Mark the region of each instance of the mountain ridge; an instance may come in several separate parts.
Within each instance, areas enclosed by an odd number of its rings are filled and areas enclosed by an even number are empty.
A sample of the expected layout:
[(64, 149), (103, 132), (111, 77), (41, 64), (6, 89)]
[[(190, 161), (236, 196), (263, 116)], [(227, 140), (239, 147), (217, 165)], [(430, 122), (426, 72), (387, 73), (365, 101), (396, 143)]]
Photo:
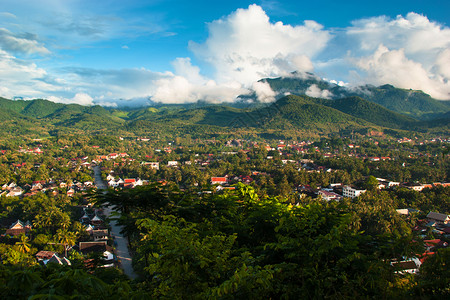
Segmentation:
[[(294, 78), (263, 79), (277, 91), (283, 94), (290, 90), (290, 95), (284, 96), (271, 103), (250, 103), (246, 105), (213, 104), (200, 101), (193, 104), (155, 104), (155, 106), (130, 109), (106, 108), (98, 105), (90, 106), (56, 103), (44, 99), (26, 100), (12, 100), (0, 98), (1, 118), (7, 126), (0, 129), (5, 132), (17, 132), (20, 125), (20, 132), (36, 132), (36, 128), (49, 135), (59, 132), (80, 131), (125, 133), (129, 132), (142, 133), (182, 135), (191, 132), (208, 135), (223, 134), (232, 129), (257, 133), (270, 132), (288, 132), (294, 136), (297, 132), (316, 132), (324, 134), (341, 131), (366, 130), (384, 131), (382, 129), (426, 132), (430, 131), (449, 132), (450, 107), (448, 103), (433, 102), (429, 96), (421, 92), (414, 92), (398, 89), (392, 86), (371, 87), (370, 93), (378, 95), (378, 102), (393, 100), (396, 110), (403, 110), (398, 100), (408, 92), (412, 103), (423, 103), (412, 110), (399, 112), (387, 108), (383, 105), (351, 93), (345, 88), (311, 75), (308, 79)], [(327, 91), (338, 99), (327, 99), (294, 94), (308, 91), (313, 84), (321, 91)], [(435, 119), (417, 118), (428, 114)], [(413, 96), (417, 93), (421, 97)]]
[(380, 105), (390, 110), (421, 120), (429, 120), (442, 118), (450, 109), (450, 101), (437, 100), (425, 93), (417, 90), (397, 88), (391, 85), (387, 84), (379, 86), (367, 85), (357, 87), (349, 88), (322, 79), (310, 73), (302, 74), (295, 73), (289, 77), (268, 78), (262, 79), (259, 81), (268, 83), (274, 92), (280, 97), (287, 93), (298, 95), (310, 95), (319, 93), (332, 100), (336, 100), (356, 96)]

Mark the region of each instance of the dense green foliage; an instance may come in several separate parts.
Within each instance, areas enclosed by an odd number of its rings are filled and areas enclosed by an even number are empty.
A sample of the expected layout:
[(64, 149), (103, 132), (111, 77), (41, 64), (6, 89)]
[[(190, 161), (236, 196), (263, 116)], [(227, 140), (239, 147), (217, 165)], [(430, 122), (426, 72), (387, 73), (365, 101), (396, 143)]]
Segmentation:
[(0, 297), (3, 299), (129, 299), (135, 297), (145, 299), (145, 293), (132, 289), (125, 276), (118, 269), (99, 269), (94, 272), (80, 269), (75, 269), (68, 267), (62, 267), (50, 264), (47, 268), (38, 267), (22, 269), (0, 266)]
[[(100, 202), (112, 204), (123, 213), (120, 222), (124, 224), (136, 253), (134, 264), (143, 281), (140, 287), (154, 297), (176, 299), (184, 298), (195, 299), (215, 298), (224, 299), (249, 299), (268, 298), (275, 299), (308, 298), (316, 299), (395, 298), (422, 295), (426, 291), (429, 296), (448, 295), (447, 286), (449, 282), (444, 269), (431, 270), (416, 279), (394, 274), (395, 269), (389, 264), (391, 260), (414, 256), (422, 250), (411, 230), (411, 220), (403, 218), (395, 211), (396, 203), (387, 192), (368, 193), (356, 201), (327, 202), (306, 198), (294, 205), (279, 198), (259, 197), (251, 187), (240, 184), (235, 191), (214, 195), (199, 196), (155, 185), (100, 196)], [(436, 272), (440, 272), (440, 280), (434, 284), (429, 281)], [(448, 263), (448, 258), (437, 256), (438, 260)], [(429, 264), (436, 264), (434, 258)]]
[(267, 113), (264, 122), (266, 127), (275, 129), (276, 128), (282, 128), (289, 125), (293, 127), (311, 129), (320, 128), (324, 128), (328, 131), (332, 131), (342, 127), (344, 128), (352, 126), (356, 128), (360, 128), (364, 126), (368, 126), (370, 124), (361, 119), (356, 118), (332, 108), (327, 107), (316, 102), (313, 99), (306, 96), (298, 96), (290, 95), (279, 100), (268, 108), (262, 109)]
[(380, 105), (378, 105), (358, 97), (349, 97), (351, 98), (346, 98), (334, 100), (325, 100), (321, 101), (321, 104), (332, 107), (342, 112), (346, 113), (355, 117), (360, 118), (377, 125), (390, 128), (401, 128), (405, 129), (410, 128), (418, 123), (416, 120), (394, 112), (387, 109)]

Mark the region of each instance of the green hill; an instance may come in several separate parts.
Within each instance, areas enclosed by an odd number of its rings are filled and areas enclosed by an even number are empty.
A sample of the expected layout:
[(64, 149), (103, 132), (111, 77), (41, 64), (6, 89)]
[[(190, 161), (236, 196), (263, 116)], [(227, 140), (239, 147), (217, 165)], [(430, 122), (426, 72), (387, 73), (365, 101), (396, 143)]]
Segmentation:
[(171, 116), (174, 120), (180, 119), (191, 124), (202, 124), (220, 126), (229, 126), (236, 119), (242, 116), (245, 113), (240, 109), (233, 108), (219, 105), (221, 106), (212, 106), (194, 109), (181, 111)]
[(362, 119), (349, 115), (334, 108), (325, 106), (315, 99), (305, 96), (301, 96), (289, 95), (279, 100), (267, 108), (261, 109), (255, 112), (257, 116), (261, 116), (262, 124), (263, 128), (270, 128), (274, 129), (281, 128), (293, 128), (314, 130), (314, 129), (335, 131), (341, 129), (352, 127), (357, 128), (372, 126), (374, 125)]
[(56, 126), (62, 128), (66, 127), (84, 130), (99, 130), (116, 128), (123, 125), (125, 121), (119, 117), (115, 116), (108, 110), (100, 106), (84, 106), (76, 104), (68, 104), (56, 103), (46, 100), (41, 99), (33, 100), (16, 100), (16, 101), (0, 98), (0, 106), (2, 113), (0, 117), (4, 126), (3, 131), (16, 131), (20, 128), (13, 129), (9, 127), (21, 127), (23, 131), (34, 131), (41, 126)]
[(441, 115), (438, 119), (430, 120), (431, 121), (426, 121), (424, 125), (425, 126), (429, 128), (437, 128), (443, 130), (447, 130), (447, 132), (450, 128), (450, 111), (445, 114)]
[(112, 114), (111, 112), (100, 106), (91, 106), (87, 107), (71, 104), (57, 111), (53, 114), (48, 116), (49, 121), (58, 122), (54, 125), (69, 127), (73, 127), (88, 130), (94, 130), (113, 129), (124, 124), (124, 120)]
[(346, 98), (333, 100), (317, 100), (322, 104), (358, 118), (363, 119), (377, 125), (390, 128), (409, 128), (412, 126), (416, 126), (419, 122), (411, 118), (389, 110), (382, 106), (358, 97), (350, 97)]
[(67, 104), (69, 105), (65, 105), (51, 114), (47, 115), (46, 117), (50, 122), (54, 123), (58, 123), (63, 122), (72, 118), (84, 112), (84, 107), (79, 105), (73, 104)]
[(393, 111), (412, 116), (413, 117), (424, 120), (428, 120), (441, 117), (444, 114), (450, 111), (450, 107), (447, 102), (434, 99), (427, 94), (420, 91), (400, 89), (390, 85), (384, 85), (379, 87), (367, 86), (362, 88), (361, 92), (356, 92), (350, 93), (364, 98), (368, 100), (381, 105)]
[(262, 82), (266, 82), (270, 84), (271, 88), (275, 91), (280, 94), (289, 93), (297, 95), (306, 95), (307, 90), (313, 85), (317, 86), (321, 90), (327, 90), (331, 91), (336, 98), (342, 98), (346, 96), (346, 89), (335, 84), (325, 81), (311, 73), (306, 73), (300, 75), (294, 72), (292, 77), (288, 77), (270, 78), (259, 80)]
[(333, 100), (322, 99), (305, 96), (288, 95), (271, 104), (260, 104), (251, 108), (242, 108), (204, 103), (197, 103), (193, 105), (159, 105), (155, 107), (123, 110), (106, 108), (99, 106), (83, 106), (76, 104), (67, 104), (55, 103), (46, 100), (16, 101), (0, 98), (0, 120), (3, 126), (0, 131), (5, 134), (16, 133), (42, 135), (59, 132), (131, 132), (138, 135), (145, 133), (154, 136), (168, 136), (191, 134), (199, 136), (218, 136), (232, 132), (244, 132), (248, 134), (261, 134), (272, 133), (282, 135), (294, 136), (300, 133), (326, 134), (341, 131), (376, 129), (411, 130), (441, 132), (448, 132), (449, 113), (443, 113), (439, 119), (427, 122), (421, 122), (407, 116), (392, 111), (382, 106), (356, 96)]
[(4, 98), (0, 97), (0, 109), (3, 110), (8, 110), (13, 111), (19, 113), (21, 113), (29, 103), (27, 102), (29, 101), (19, 100), (14, 101)]
[(299, 95), (306, 95), (309, 88), (313, 85), (321, 91), (327, 90), (333, 100), (357, 96), (382, 106), (390, 110), (421, 120), (429, 120), (441, 118), (450, 110), (450, 103), (446, 101), (439, 101), (420, 91), (395, 88), (391, 85), (385, 85), (378, 87), (369, 85), (353, 88), (344, 87), (323, 80), (318, 77), (311, 74), (297, 75), (290, 77), (284, 77), (269, 79), (264, 79), (260, 81), (269, 83), (272, 89), (280, 95), (288, 93)]
[(0, 133), (1, 137), (0, 140), (4, 138), (8, 138), (8, 136), (12, 136), (16, 137), (25, 135), (29, 135), (35, 137), (41, 136), (40, 137), (48, 135), (51, 128), (51, 124), (46, 124), (38, 120), (23, 115), (17, 112), (7, 108), (0, 108)]
[(39, 118), (43, 118), (53, 113), (59, 109), (62, 109), (65, 105), (60, 103), (56, 103), (46, 100), (40, 99), (38, 99), (33, 101), (29, 101), (29, 104), (20, 112), (23, 114), (30, 117)]

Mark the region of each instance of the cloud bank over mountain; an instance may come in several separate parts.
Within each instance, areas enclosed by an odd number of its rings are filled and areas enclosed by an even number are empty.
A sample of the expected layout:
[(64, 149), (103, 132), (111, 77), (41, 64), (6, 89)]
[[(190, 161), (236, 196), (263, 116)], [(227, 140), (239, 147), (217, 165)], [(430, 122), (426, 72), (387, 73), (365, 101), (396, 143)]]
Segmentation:
[(346, 30), (346, 35), (355, 47), (353, 51), (355, 55), (351, 60), (358, 69), (363, 82), (378, 84), (390, 83), (398, 87), (422, 90), (429, 94), (434, 98), (446, 100), (450, 99), (450, 28), (442, 26), (429, 20), (424, 16), (414, 13), (409, 13), (406, 17), (400, 16), (393, 20), (381, 17), (356, 21)]
[[(293, 72), (313, 72), (322, 77), (345, 82), (351, 86), (366, 84), (392, 84), (398, 87), (422, 90), (437, 99), (450, 100), (450, 28), (437, 23), (420, 14), (412, 13), (392, 19), (385, 16), (355, 20), (346, 28), (327, 28), (313, 20), (306, 20), (300, 25), (291, 25), (271, 20), (261, 6), (253, 4), (246, 8), (241, 8), (227, 15), (206, 24), (208, 36), (204, 41), (191, 41), (186, 45), (191, 55), (172, 59), (172, 70), (157, 72), (145, 67), (101, 68), (62, 65), (56, 61), (67, 45), (47, 44), (48, 38), (29, 31), (16, 31), (0, 27), (0, 96), (8, 97), (21, 96), (27, 98), (47, 98), (53, 101), (88, 105), (97, 104), (108, 106), (129, 106), (146, 105), (150, 101), (168, 103), (181, 103), (202, 100), (213, 102), (233, 102), (238, 95), (254, 93), (261, 102), (275, 101), (275, 94), (267, 84), (257, 83), (260, 78), (286, 76)], [(123, 30), (113, 30), (120, 20), (104, 17), (96, 21), (86, 17), (87, 21), (79, 24), (65, 22), (66, 34), (86, 35), (90, 39), (116, 39), (123, 36)], [(311, 96), (330, 97), (312, 85), (308, 91)], [(15, 21), (15, 15), (3, 12), (2, 16)], [(121, 50), (129, 52), (130, 46), (124, 49), (122, 42)], [(44, 63), (47, 59), (54, 63)], [(101, 25), (92, 26), (100, 21)]]

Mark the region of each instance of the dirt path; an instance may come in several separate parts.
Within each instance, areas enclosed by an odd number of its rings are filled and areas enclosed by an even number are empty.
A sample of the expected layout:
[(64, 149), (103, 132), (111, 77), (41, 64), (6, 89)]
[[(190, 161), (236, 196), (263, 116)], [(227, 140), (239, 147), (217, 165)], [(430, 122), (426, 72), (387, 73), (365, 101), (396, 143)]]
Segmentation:
[[(111, 230), (111, 234), (114, 238), (115, 242), (115, 254), (121, 267), (126, 275), (132, 279), (137, 278), (137, 274), (134, 271), (132, 265), (132, 259), (128, 247), (128, 242), (127, 238), (120, 233), (122, 228), (117, 223), (114, 219), (110, 222)], [(95, 184), (99, 190), (104, 190), (108, 188), (106, 184), (101, 177), (101, 171), (99, 166), (95, 166), (94, 169)], [(104, 209), (105, 216), (109, 217), (113, 211), (109, 206)]]

